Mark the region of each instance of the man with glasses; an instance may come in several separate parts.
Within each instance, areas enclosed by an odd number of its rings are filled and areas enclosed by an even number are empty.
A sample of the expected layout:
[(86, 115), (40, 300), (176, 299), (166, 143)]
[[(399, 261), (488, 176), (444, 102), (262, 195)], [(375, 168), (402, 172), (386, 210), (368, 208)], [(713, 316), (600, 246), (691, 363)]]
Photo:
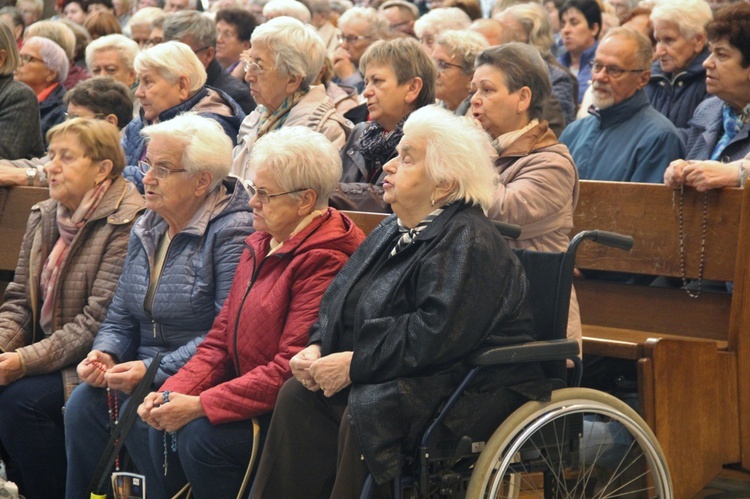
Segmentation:
[(673, 160), (684, 156), (684, 146), (674, 125), (665, 117), (651, 106), (644, 89), (650, 78), (653, 49), (649, 40), (639, 32), (625, 28), (616, 28), (609, 31), (597, 48), (592, 64), (592, 94), (594, 103), (589, 110), (590, 116), (571, 123), (560, 136), (560, 141), (568, 147), (577, 165), (580, 179), (661, 183), (666, 166)]
[(207, 76), (206, 85), (224, 92), (240, 106), (244, 113), (248, 114), (254, 110), (256, 105), (247, 86), (232, 76), (224, 72), (216, 57), (217, 29), (214, 21), (198, 12), (193, 10), (175, 12), (164, 20), (163, 29), (163, 41), (178, 41), (184, 43), (190, 47), (204, 66)]
[(395, 34), (400, 32), (408, 36), (416, 38), (414, 30), (414, 24), (419, 16), (419, 10), (415, 4), (403, 0), (388, 0), (379, 7), (380, 13), (388, 20), (391, 31)]
[(359, 62), (366, 49), (376, 41), (386, 36), (389, 29), (388, 21), (379, 13), (371, 8), (354, 7), (344, 12), (339, 19), (338, 24), (341, 31), (339, 38), (340, 45), (335, 51), (332, 58), (335, 76), (332, 81), (339, 85), (354, 87), (360, 95), (364, 90), (365, 85), (363, 77), (359, 70)]

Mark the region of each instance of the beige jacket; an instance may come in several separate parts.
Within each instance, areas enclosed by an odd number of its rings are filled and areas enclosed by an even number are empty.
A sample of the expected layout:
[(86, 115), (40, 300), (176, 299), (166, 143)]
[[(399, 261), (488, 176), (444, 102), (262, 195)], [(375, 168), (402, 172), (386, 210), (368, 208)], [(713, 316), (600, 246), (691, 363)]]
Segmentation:
[[(519, 239), (507, 241), (511, 247), (546, 251), (565, 251), (569, 243), (569, 233), (573, 226), (573, 214), (579, 197), (579, 181), (577, 168), (566, 146), (558, 142), (557, 137), (549, 128), (545, 120), (522, 135), (501, 152), (496, 162), (500, 183), (497, 187), (493, 204), (488, 213), (490, 218), (519, 225), (522, 231)], [(581, 343), (581, 325), (578, 303), (573, 289), (568, 324), (568, 337), (577, 339)]]
[[(323, 85), (316, 85), (311, 87), (308, 93), (291, 109), (283, 126), (304, 126), (323, 134), (339, 149), (343, 146), (353, 127), (352, 123), (336, 112), (333, 102), (327, 95)], [(233, 152), (233, 163), (230, 174), (245, 180), (253, 176), (253, 171), (247, 160), (257, 137), (263, 105), (259, 107), (244, 119), (240, 127), (236, 146)]]
[(13, 282), (8, 285), (0, 311), (0, 352), (18, 352), (26, 375), (40, 375), (62, 370), (66, 400), (79, 381), (76, 372), (76, 366), (90, 350), (95, 336), (111, 302), (125, 260), (130, 230), (135, 220), (145, 209), (145, 203), (133, 185), (122, 177), (117, 177), (110, 187), (91, 218), (79, 231), (71, 243), (65, 260), (60, 268), (54, 295), (54, 331), (43, 332), (38, 323), (41, 306), (40, 289), (41, 269), (58, 237), (56, 218), (57, 202), (51, 199), (38, 203), (32, 207)]

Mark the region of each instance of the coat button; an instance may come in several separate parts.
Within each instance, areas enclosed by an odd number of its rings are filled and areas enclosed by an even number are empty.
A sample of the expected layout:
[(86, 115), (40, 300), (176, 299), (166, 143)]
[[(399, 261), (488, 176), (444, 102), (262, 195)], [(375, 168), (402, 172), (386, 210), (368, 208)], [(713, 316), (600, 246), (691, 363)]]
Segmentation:
[(683, 86), (684, 82), (680, 81), (679, 83), (678, 81), (678, 86), (681, 87)]

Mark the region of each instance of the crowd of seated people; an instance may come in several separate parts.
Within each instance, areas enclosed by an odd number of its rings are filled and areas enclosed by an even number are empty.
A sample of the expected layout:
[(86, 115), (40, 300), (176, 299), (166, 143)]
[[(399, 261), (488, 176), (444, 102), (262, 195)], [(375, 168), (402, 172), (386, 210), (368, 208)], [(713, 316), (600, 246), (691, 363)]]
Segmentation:
[[(462, 370), (461, 360), (485, 343), (530, 341), (527, 295), (517, 288), (524, 276), (507, 247), (559, 252), (567, 247), (581, 179), (664, 183), (667, 190), (685, 185), (702, 190), (744, 185), (750, 171), (750, 5), (739, 1), (715, 11), (706, 0), (663, 0), (649, 8), (622, 1), (573, 0), (546, 6), (506, 2), (384, 2), (341, 6), (329, 0), (216, 1), (184, 0), (125, 2), (63, 0), (52, 15), (37, 0), (18, 0), (16, 7), (0, 9), (0, 186), (37, 186), (49, 189), (50, 199), (33, 207), (15, 274), (0, 304), (0, 458), (26, 498), (86, 497), (116, 413), (137, 404), (140, 417), (123, 441), (134, 469), (147, 478), (149, 497), (171, 497), (189, 481), (196, 497), (230, 496), (241, 487), (253, 442), (251, 418), (259, 418), (264, 445), (251, 497), (294, 497), (313, 489), (312, 496), (353, 497), (369, 471), (382, 484), (414, 448), (414, 436), (390, 417), (401, 409), (389, 390), (423, 390), (421, 405), (409, 415), (416, 430), (445, 394), (442, 369)], [(394, 214), (366, 239), (340, 209)], [(158, 371), (145, 400), (129, 399), (158, 354)], [(485, 387), (509, 411), (522, 401), (501, 384)], [(520, 238), (505, 243), (488, 219), (520, 225)], [(461, 310), (483, 324), (468, 337), (457, 313), (444, 318), (438, 311)], [(573, 292), (568, 336), (581, 339), (580, 316)], [(513, 384), (541, 377), (535, 365), (508, 378)], [(392, 413), (371, 414), (365, 399), (394, 408)], [(647, 36), (630, 26), (634, 14), (648, 21)], [(480, 434), (488, 430), (456, 422), (454, 430)], [(376, 440), (367, 427), (376, 424), (385, 431)]]

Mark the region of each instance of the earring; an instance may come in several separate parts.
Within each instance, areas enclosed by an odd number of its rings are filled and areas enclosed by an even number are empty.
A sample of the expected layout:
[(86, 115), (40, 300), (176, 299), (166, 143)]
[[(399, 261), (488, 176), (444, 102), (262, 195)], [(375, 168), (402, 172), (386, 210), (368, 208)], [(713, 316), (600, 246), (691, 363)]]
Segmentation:
[(434, 208), (435, 202), (434, 196), (431, 196), (431, 206), (433, 206)]

